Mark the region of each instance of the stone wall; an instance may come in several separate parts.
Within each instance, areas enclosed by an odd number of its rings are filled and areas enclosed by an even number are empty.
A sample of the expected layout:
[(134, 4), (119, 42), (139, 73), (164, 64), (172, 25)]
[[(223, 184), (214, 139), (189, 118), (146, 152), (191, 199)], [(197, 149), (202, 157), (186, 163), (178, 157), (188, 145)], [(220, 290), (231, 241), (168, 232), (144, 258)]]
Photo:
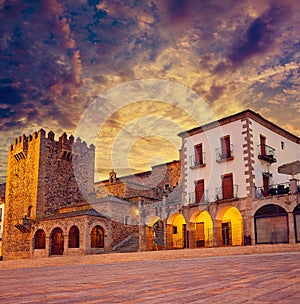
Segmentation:
[[(6, 204), (4, 220), (3, 249), (3, 254), (4, 258), (21, 258), (30, 256), (30, 243), (31, 239), (29, 230), (23, 224), (22, 218), (37, 219), (54, 213), (56, 209), (67, 205), (71, 203), (85, 200), (83, 195), (94, 191), (94, 157), (95, 151), (94, 146), (87, 147), (86, 143), (79, 139), (74, 143), (73, 135), (68, 138), (65, 132), (56, 142), (54, 133), (50, 131), (47, 138), (45, 132), (42, 128), (40, 131), (28, 136), (23, 135), (16, 139), (14, 143), (9, 147), (8, 156), (6, 195)], [(15, 228), (17, 224), (19, 229)]]
[(95, 188), (98, 197), (105, 197), (108, 195), (116, 196), (124, 199), (137, 196), (152, 197), (162, 199), (163, 195), (167, 194), (173, 191), (176, 186), (180, 183), (181, 173), (180, 161), (175, 161), (168, 163), (159, 165), (152, 167), (152, 171), (149, 171), (136, 174), (113, 179), (113, 180), (110, 179), (95, 183)]
[(38, 191), (39, 211), (38, 215), (51, 214), (57, 209), (74, 202), (80, 202), (84, 201), (84, 196), (93, 191), (94, 147), (88, 148), (85, 142), (81, 143), (79, 138), (75, 143), (73, 136), (68, 137), (65, 133), (59, 138), (59, 141), (55, 141), (53, 132), (49, 133), (47, 138), (43, 137), (41, 144)]
[[(30, 248), (30, 257), (36, 258), (47, 257), (51, 255), (51, 232), (57, 227), (61, 228), (63, 232), (64, 242), (64, 247), (63, 256), (93, 254), (108, 252), (111, 252), (114, 246), (131, 235), (138, 232), (138, 226), (134, 225), (125, 225), (119, 222), (113, 221), (107, 218), (95, 216), (81, 215), (83, 216), (69, 216), (37, 221), (33, 224), (32, 229), (31, 238), (32, 240)], [(104, 248), (91, 248), (91, 230), (97, 225), (101, 226), (104, 230)], [(68, 248), (68, 238), (69, 230), (75, 224), (78, 228), (80, 233), (79, 244), (80, 242), (79, 248)], [(46, 238), (46, 249), (34, 249), (34, 238), (35, 232), (39, 229), (45, 230)]]
[(107, 198), (107, 200), (101, 202), (95, 203), (92, 204), (93, 209), (94, 209), (100, 213), (114, 221), (122, 223), (122, 224), (125, 223), (129, 225), (132, 224), (137, 225), (138, 223), (138, 215), (137, 210), (139, 209), (132, 204), (128, 202), (119, 200), (115, 198)]

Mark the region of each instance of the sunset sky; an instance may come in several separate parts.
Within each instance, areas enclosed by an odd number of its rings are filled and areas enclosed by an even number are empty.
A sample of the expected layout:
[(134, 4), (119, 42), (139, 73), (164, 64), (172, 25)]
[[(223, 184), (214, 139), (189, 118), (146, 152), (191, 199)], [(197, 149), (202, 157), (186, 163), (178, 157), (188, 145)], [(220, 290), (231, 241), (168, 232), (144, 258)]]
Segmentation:
[[(213, 119), (223, 117), (249, 108), (300, 137), (299, 69), (300, 65), (300, 6), (297, 0), (251, 0), (247, 1), (219, 0), (167, 0), (163, 1), (131, 0), (110, 1), (88, 0), (0, 0), (0, 141), (0, 182), (5, 181), (8, 147), (15, 138), (23, 134), (28, 135), (41, 128), (54, 131), (57, 139), (65, 130), (69, 134), (82, 135), (79, 131), (82, 121), (87, 138), (87, 143), (96, 143), (97, 159), (96, 163), (101, 179), (113, 166), (120, 175), (148, 169), (154, 164), (178, 158), (180, 143), (177, 133)], [(93, 112), (94, 118), (100, 123), (89, 126), (88, 114)], [(150, 78), (153, 82), (147, 87)], [(193, 91), (200, 99), (192, 95)]]

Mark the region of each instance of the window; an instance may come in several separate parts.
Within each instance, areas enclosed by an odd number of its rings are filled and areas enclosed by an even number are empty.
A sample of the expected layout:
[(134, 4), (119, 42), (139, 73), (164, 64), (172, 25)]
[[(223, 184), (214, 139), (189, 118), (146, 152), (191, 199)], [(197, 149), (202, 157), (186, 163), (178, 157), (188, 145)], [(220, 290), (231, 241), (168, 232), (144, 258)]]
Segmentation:
[(32, 206), (30, 205), (27, 210), (27, 217), (30, 218), (31, 216), (31, 214)]
[(263, 192), (264, 196), (268, 196), (269, 192), (269, 182), (270, 176), (266, 174), (263, 174)]
[(224, 159), (232, 157), (231, 153), (230, 140), (230, 136), (228, 135), (221, 138), (221, 158)]
[(79, 248), (79, 231), (78, 227), (74, 225), (74, 226), (71, 227), (69, 231), (69, 248)]
[(35, 234), (34, 237), (34, 249), (45, 249), (46, 247), (46, 236), (44, 230), (40, 229), (38, 229)]
[(222, 187), (223, 199), (227, 199), (232, 198), (234, 197), (233, 192), (233, 177), (231, 173), (229, 174), (227, 174), (222, 177)]
[(94, 227), (91, 232), (91, 247), (94, 248), (104, 248), (104, 229), (100, 226), (98, 225)]
[(177, 226), (173, 226), (173, 234), (177, 234)]
[(125, 216), (124, 221), (125, 226), (126, 225), (130, 225), (130, 216)]
[(281, 141), (281, 149), (284, 150), (285, 148), (285, 142)]
[(203, 160), (203, 149), (202, 144), (200, 144), (195, 146), (195, 166), (203, 165), (204, 161)]
[(260, 135), (260, 140), (261, 150), (261, 154), (262, 156), (266, 155), (266, 137), (262, 135)]
[(200, 203), (204, 201), (204, 180), (202, 179), (203, 180), (199, 180), (195, 182), (195, 195), (196, 201), (194, 202), (199, 203)]

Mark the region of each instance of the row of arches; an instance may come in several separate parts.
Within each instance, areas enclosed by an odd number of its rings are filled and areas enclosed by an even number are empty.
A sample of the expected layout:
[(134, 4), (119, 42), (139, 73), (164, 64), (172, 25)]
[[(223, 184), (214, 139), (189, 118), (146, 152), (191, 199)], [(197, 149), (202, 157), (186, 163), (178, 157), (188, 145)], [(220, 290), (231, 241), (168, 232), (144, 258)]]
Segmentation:
[[(65, 237), (63, 231), (60, 227), (55, 227), (51, 232), (49, 238), (50, 255), (63, 255), (65, 243)], [(97, 225), (92, 228), (90, 235), (90, 242), (91, 248), (104, 248), (104, 230), (102, 226)], [(69, 230), (68, 235), (68, 248), (80, 248), (80, 232), (79, 228), (74, 224)], [(35, 232), (33, 240), (33, 249), (46, 249), (46, 238), (47, 240), (46, 234), (44, 230), (40, 228)]]
[[(171, 215), (167, 220), (163, 221), (157, 216), (149, 217), (146, 223), (146, 233), (147, 245), (148, 251), (153, 246), (154, 250), (162, 248), (173, 249), (221, 246), (230, 246), (243, 245), (247, 241), (251, 243), (251, 236), (245, 235), (243, 218), (239, 210), (231, 205), (220, 210), (214, 220), (207, 210), (202, 211), (198, 210), (193, 213), (188, 221), (182, 213), (177, 212)], [(289, 227), (288, 213), (283, 207), (273, 204), (269, 204), (258, 209), (251, 220), (254, 228), (254, 232), (253, 236), (255, 244), (263, 244), (288, 243), (290, 230), (294, 227)], [(295, 242), (300, 242), (300, 204), (293, 210), (294, 224)]]

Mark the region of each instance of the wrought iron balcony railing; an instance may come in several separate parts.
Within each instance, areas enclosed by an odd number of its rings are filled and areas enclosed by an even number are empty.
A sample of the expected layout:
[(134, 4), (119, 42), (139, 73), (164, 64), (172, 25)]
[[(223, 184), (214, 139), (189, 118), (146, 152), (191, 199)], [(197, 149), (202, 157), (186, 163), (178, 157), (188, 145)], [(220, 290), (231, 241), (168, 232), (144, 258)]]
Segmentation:
[(233, 199), (239, 198), (238, 197), (238, 185), (230, 185), (232, 186), (228, 186), (216, 188), (216, 200)]
[(199, 158), (194, 155), (193, 155), (189, 157), (190, 161), (190, 168), (193, 168), (205, 166), (206, 163), (205, 158), (205, 152), (202, 153), (202, 158), (199, 159)]
[(215, 149), (216, 153), (216, 161), (219, 162), (231, 159), (234, 157), (233, 154), (233, 146), (234, 145), (230, 144), (230, 149), (225, 149), (221, 147)]
[(286, 194), (290, 194), (290, 185), (287, 181), (286, 183), (274, 184), (269, 186), (267, 189), (263, 187), (256, 187), (255, 190), (255, 194), (256, 198), (260, 198), (270, 196)]
[(188, 204), (192, 204), (207, 205), (209, 201), (208, 198), (208, 190), (204, 190), (204, 192), (200, 200), (200, 201), (197, 202), (196, 199), (196, 194), (197, 193), (193, 192), (188, 193)]
[(259, 146), (258, 144), (259, 151), (258, 158), (265, 161), (270, 163), (274, 163), (277, 162), (275, 154), (275, 149), (265, 144), (260, 144)]

